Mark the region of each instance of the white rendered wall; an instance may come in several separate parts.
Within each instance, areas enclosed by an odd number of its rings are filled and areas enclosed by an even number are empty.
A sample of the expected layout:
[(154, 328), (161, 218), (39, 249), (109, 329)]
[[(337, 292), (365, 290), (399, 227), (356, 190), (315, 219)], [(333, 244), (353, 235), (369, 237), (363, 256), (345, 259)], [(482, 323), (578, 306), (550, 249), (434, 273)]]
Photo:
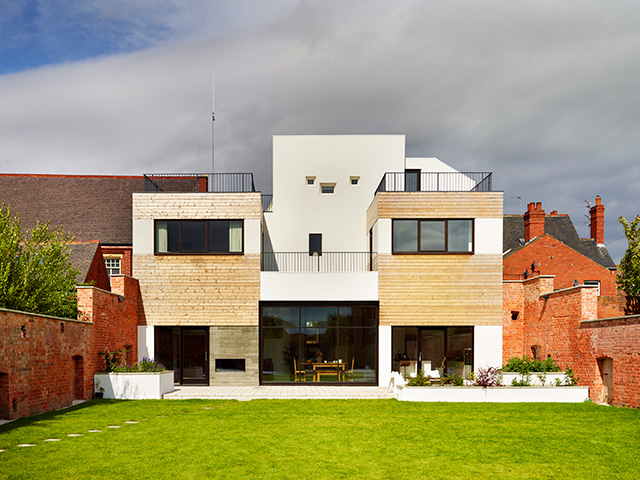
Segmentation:
[(502, 366), (502, 326), (474, 326), (474, 367), (477, 372), (477, 368), (485, 368), (489, 366), (498, 368)]
[(154, 328), (153, 326), (138, 326), (138, 361), (141, 361), (143, 357), (151, 358), (155, 358), (155, 351)]
[(261, 272), (260, 301), (378, 301), (378, 279), (377, 272), (305, 273)]
[(475, 231), (474, 233), (475, 239), (474, 249), (476, 254), (497, 254), (502, 255), (503, 251), (503, 218), (477, 218), (474, 223)]
[(154, 221), (151, 219), (134, 219), (132, 223), (133, 247), (133, 254), (154, 254)]
[(457, 172), (457, 170), (435, 157), (408, 157), (405, 161), (405, 169), (418, 169), (424, 172)]
[[(392, 171), (404, 171), (405, 135), (328, 135), (324, 136), (273, 136), (273, 212), (264, 215), (274, 252), (308, 252), (308, 233), (321, 233), (323, 252), (369, 251), (366, 227), (366, 211), (385, 172)], [(335, 183), (335, 194), (321, 194), (322, 183)], [(307, 185), (306, 179), (309, 175), (315, 177), (314, 185)], [(351, 185), (351, 176), (359, 177), (358, 185)]]
[(378, 338), (378, 344), (379, 348), (378, 355), (378, 386), (388, 386), (391, 378), (392, 360), (392, 327), (387, 325), (379, 327)]

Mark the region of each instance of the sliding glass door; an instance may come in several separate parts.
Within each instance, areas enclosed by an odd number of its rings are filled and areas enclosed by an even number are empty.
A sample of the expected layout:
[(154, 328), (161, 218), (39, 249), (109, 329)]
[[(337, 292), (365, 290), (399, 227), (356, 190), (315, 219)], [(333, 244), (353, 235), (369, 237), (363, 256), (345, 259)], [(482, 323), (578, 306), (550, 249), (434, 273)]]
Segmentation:
[(374, 304), (343, 304), (262, 304), (261, 309), (261, 383), (315, 382), (377, 384), (377, 339), (378, 307)]

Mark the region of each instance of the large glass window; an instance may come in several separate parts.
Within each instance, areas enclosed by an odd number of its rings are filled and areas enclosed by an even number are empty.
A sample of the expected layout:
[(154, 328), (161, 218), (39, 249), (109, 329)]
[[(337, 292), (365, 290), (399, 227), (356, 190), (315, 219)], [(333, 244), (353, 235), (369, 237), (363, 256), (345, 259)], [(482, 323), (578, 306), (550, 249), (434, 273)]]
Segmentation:
[(427, 375), (437, 371), (437, 375), (468, 377), (473, 368), (473, 327), (467, 326), (458, 326), (454, 327), (392, 327), (392, 343), (393, 369), (402, 373), (406, 376), (415, 376), (420, 368)]
[(243, 253), (243, 220), (156, 220), (155, 225), (155, 253), (186, 253), (190, 254), (203, 253), (223, 254), (232, 253)]
[(392, 223), (393, 253), (473, 253), (474, 249), (473, 234), (473, 219), (465, 219), (422, 220), (414, 219), (394, 219)]
[(340, 304), (338, 305), (263, 305), (261, 309), (262, 383), (283, 382), (363, 383), (376, 384), (378, 305)]

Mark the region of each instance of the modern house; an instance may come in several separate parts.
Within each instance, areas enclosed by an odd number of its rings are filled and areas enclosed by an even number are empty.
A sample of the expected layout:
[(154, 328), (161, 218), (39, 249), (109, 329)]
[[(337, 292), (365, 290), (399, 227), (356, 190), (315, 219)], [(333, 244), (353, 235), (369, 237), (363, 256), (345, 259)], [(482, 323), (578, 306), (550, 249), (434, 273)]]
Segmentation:
[(392, 370), (443, 369), (449, 375), (463, 375), (480, 366), (500, 366), (502, 353), (502, 261), (503, 193), (493, 191), (491, 173), (461, 173), (436, 158), (406, 158), (404, 135), (275, 136), (273, 140), (273, 197), (255, 191), (251, 174), (146, 175), (146, 191), (132, 194), (133, 274), (140, 282), (141, 305), (138, 334), (138, 355), (154, 356), (175, 370), (178, 384), (243, 385), (322, 382), (339, 384), (388, 385)]

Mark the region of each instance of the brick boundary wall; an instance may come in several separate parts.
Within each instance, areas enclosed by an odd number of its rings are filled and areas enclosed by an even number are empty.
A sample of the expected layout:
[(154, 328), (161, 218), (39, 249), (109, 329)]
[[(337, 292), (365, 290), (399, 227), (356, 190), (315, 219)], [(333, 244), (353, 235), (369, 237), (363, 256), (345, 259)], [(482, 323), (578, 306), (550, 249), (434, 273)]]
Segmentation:
[(78, 297), (79, 319), (68, 319), (9, 310), (0, 309), (0, 419), (12, 419), (39, 414), (71, 405), (74, 400), (90, 399), (93, 395), (93, 375), (104, 368), (104, 359), (97, 353), (102, 350), (111, 350), (130, 346), (130, 362), (137, 360), (137, 331), (138, 283), (136, 279), (122, 275), (112, 278), (112, 293), (93, 287), (77, 287)]
[[(503, 363), (513, 356), (533, 356), (533, 347), (538, 345), (542, 359), (549, 355), (564, 369), (571, 367), (580, 379), (580, 384), (589, 386), (591, 401), (601, 402), (603, 398), (603, 384), (598, 359), (608, 357), (613, 359), (613, 405), (640, 408), (640, 316), (604, 318), (598, 316), (608, 310), (601, 305), (613, 304), (614, 308), (608, 311), (616, 311), (616, 305), (624, 304), (624, 298), (598, 297), (595, 287), (580, 286), (554, 291), (554, 276), (540, 276), (523, 281), (505, 281), (503, 291)], [(511, 311), (520, 311), (520, 317), (517, 321), (511, 318)]]

